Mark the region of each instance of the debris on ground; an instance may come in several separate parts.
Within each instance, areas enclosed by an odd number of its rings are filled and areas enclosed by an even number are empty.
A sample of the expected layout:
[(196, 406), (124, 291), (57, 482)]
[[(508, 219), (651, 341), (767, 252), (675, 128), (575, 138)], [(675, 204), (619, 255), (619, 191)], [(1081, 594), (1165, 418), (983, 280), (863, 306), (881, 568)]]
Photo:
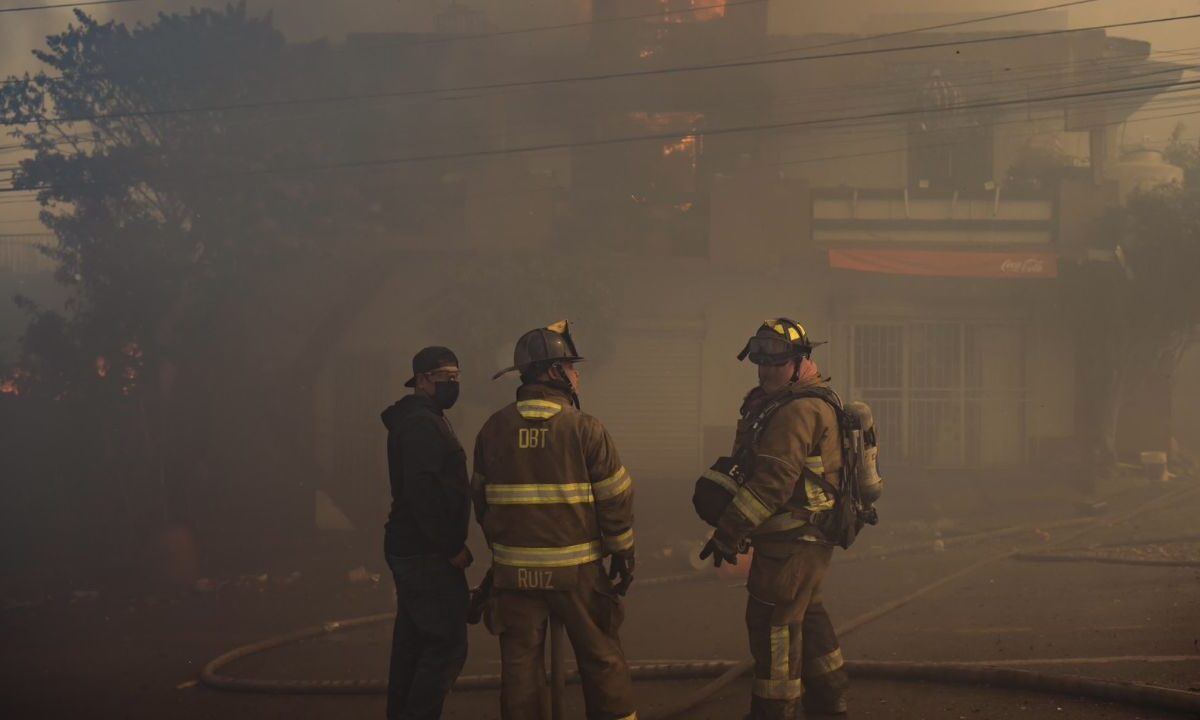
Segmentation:
[(379, 584), (381, 576), (379, 573), (371, 573), (363, 566), (359, 566), (347, 572), (347, 580), (352, 584), (367, 584), (365, 583)]

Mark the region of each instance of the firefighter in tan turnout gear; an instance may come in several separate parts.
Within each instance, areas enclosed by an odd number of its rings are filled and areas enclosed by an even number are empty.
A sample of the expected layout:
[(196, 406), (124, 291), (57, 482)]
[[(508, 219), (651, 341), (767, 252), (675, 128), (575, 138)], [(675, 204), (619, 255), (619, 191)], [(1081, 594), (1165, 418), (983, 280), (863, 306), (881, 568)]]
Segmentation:
[[(476, 513), (492, 551), (492, 602), (488, 627), (499, 636), (502, 656), (501, 716), (506, 720), (543, 719), (548, 695), (543, 658), (548, 617), (561, 619), (577, 658), (589, 720), (616, 720), (635, 717), (630, 674), (617, 632), (624, 616), (620, 599), (634, 579), (633, 481), (621, 462), (611, 438), (599, 420), (578, 410), (578, 355), (565, 321), (525, 333), (516, 344), (513, 366), (495, 376), (518, 370), (522, 379), (516, 401), (492, 415), (480, 431), (475, 444), (473, 490)], [(604, 557), (611, 558), (608, 573), (601, 564)]]
[(783, 318), (765, 321), (741, 353), (758, 366), (759, 385), (748, 394), (743, 405), (732, 458), (742, 458), (744, 479), (715, 523), (716, 529), (700, 557), (733, 563), (748, 542), (754, 552), (747, 585), (749, 594), (746, 616), (750, 647), (755, 664), (750, 717), (755, 720), (792, 719), (807, 716), (845, 714), (848, 678), (832, 623), (821, 601), (820, 587), (831, 560), (833, 544), (822, 532), (821, 514), (832, 513), (843, 459), (837, 412), (824, 400), (811, 394), (830, 390), (810, 357), (813, 346), (802, 325)]

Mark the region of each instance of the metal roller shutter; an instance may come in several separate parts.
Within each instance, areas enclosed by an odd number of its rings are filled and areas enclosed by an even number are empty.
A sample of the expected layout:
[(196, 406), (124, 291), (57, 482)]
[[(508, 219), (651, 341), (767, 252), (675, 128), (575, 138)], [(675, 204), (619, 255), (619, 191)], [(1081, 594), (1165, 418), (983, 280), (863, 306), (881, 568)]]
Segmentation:
[(690, 479), (697, 473), (701, 460), (701, 335), (699, 330), (676, 330), (639, 329), (619, 331), (615, 339), (614, 350), (606, 361), (584, 368), (582, 403), (584, 409), (601, 420), (613, 436), (624, 463), (636, 477), (644, 481)]

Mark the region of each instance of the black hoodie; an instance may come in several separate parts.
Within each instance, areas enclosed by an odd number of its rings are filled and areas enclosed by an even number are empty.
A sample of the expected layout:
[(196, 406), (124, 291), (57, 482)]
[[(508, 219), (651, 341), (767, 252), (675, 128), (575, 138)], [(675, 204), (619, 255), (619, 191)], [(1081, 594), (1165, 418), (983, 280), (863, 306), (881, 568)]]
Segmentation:
[(469, 487), (465, 453), (447, 419), (430, 398), (409, 394), (388, 408), (380, 415), (388, 431), (387, 450), (392, 499), (391, 510), (385, 528), (385, 553), (397, 556), (440, 554), (449, 558), (457, 554), (466, 542), (470, 510)]

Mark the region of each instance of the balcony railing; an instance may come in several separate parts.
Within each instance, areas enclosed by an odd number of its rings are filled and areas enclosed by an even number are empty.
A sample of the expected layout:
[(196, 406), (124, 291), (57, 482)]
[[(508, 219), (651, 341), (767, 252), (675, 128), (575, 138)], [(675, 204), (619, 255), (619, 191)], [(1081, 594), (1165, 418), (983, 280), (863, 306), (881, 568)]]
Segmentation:
[(1054, 197), (1047, 193), (1007, 193), (998, 187), (986, 192), (961, 193), (950, 191), (891, 189), (824, 188), (813, 190), (813, 231), (816, 242), (836, 243), (847, 242), (1042, 245), (1054, 241), (1057, 210)]

